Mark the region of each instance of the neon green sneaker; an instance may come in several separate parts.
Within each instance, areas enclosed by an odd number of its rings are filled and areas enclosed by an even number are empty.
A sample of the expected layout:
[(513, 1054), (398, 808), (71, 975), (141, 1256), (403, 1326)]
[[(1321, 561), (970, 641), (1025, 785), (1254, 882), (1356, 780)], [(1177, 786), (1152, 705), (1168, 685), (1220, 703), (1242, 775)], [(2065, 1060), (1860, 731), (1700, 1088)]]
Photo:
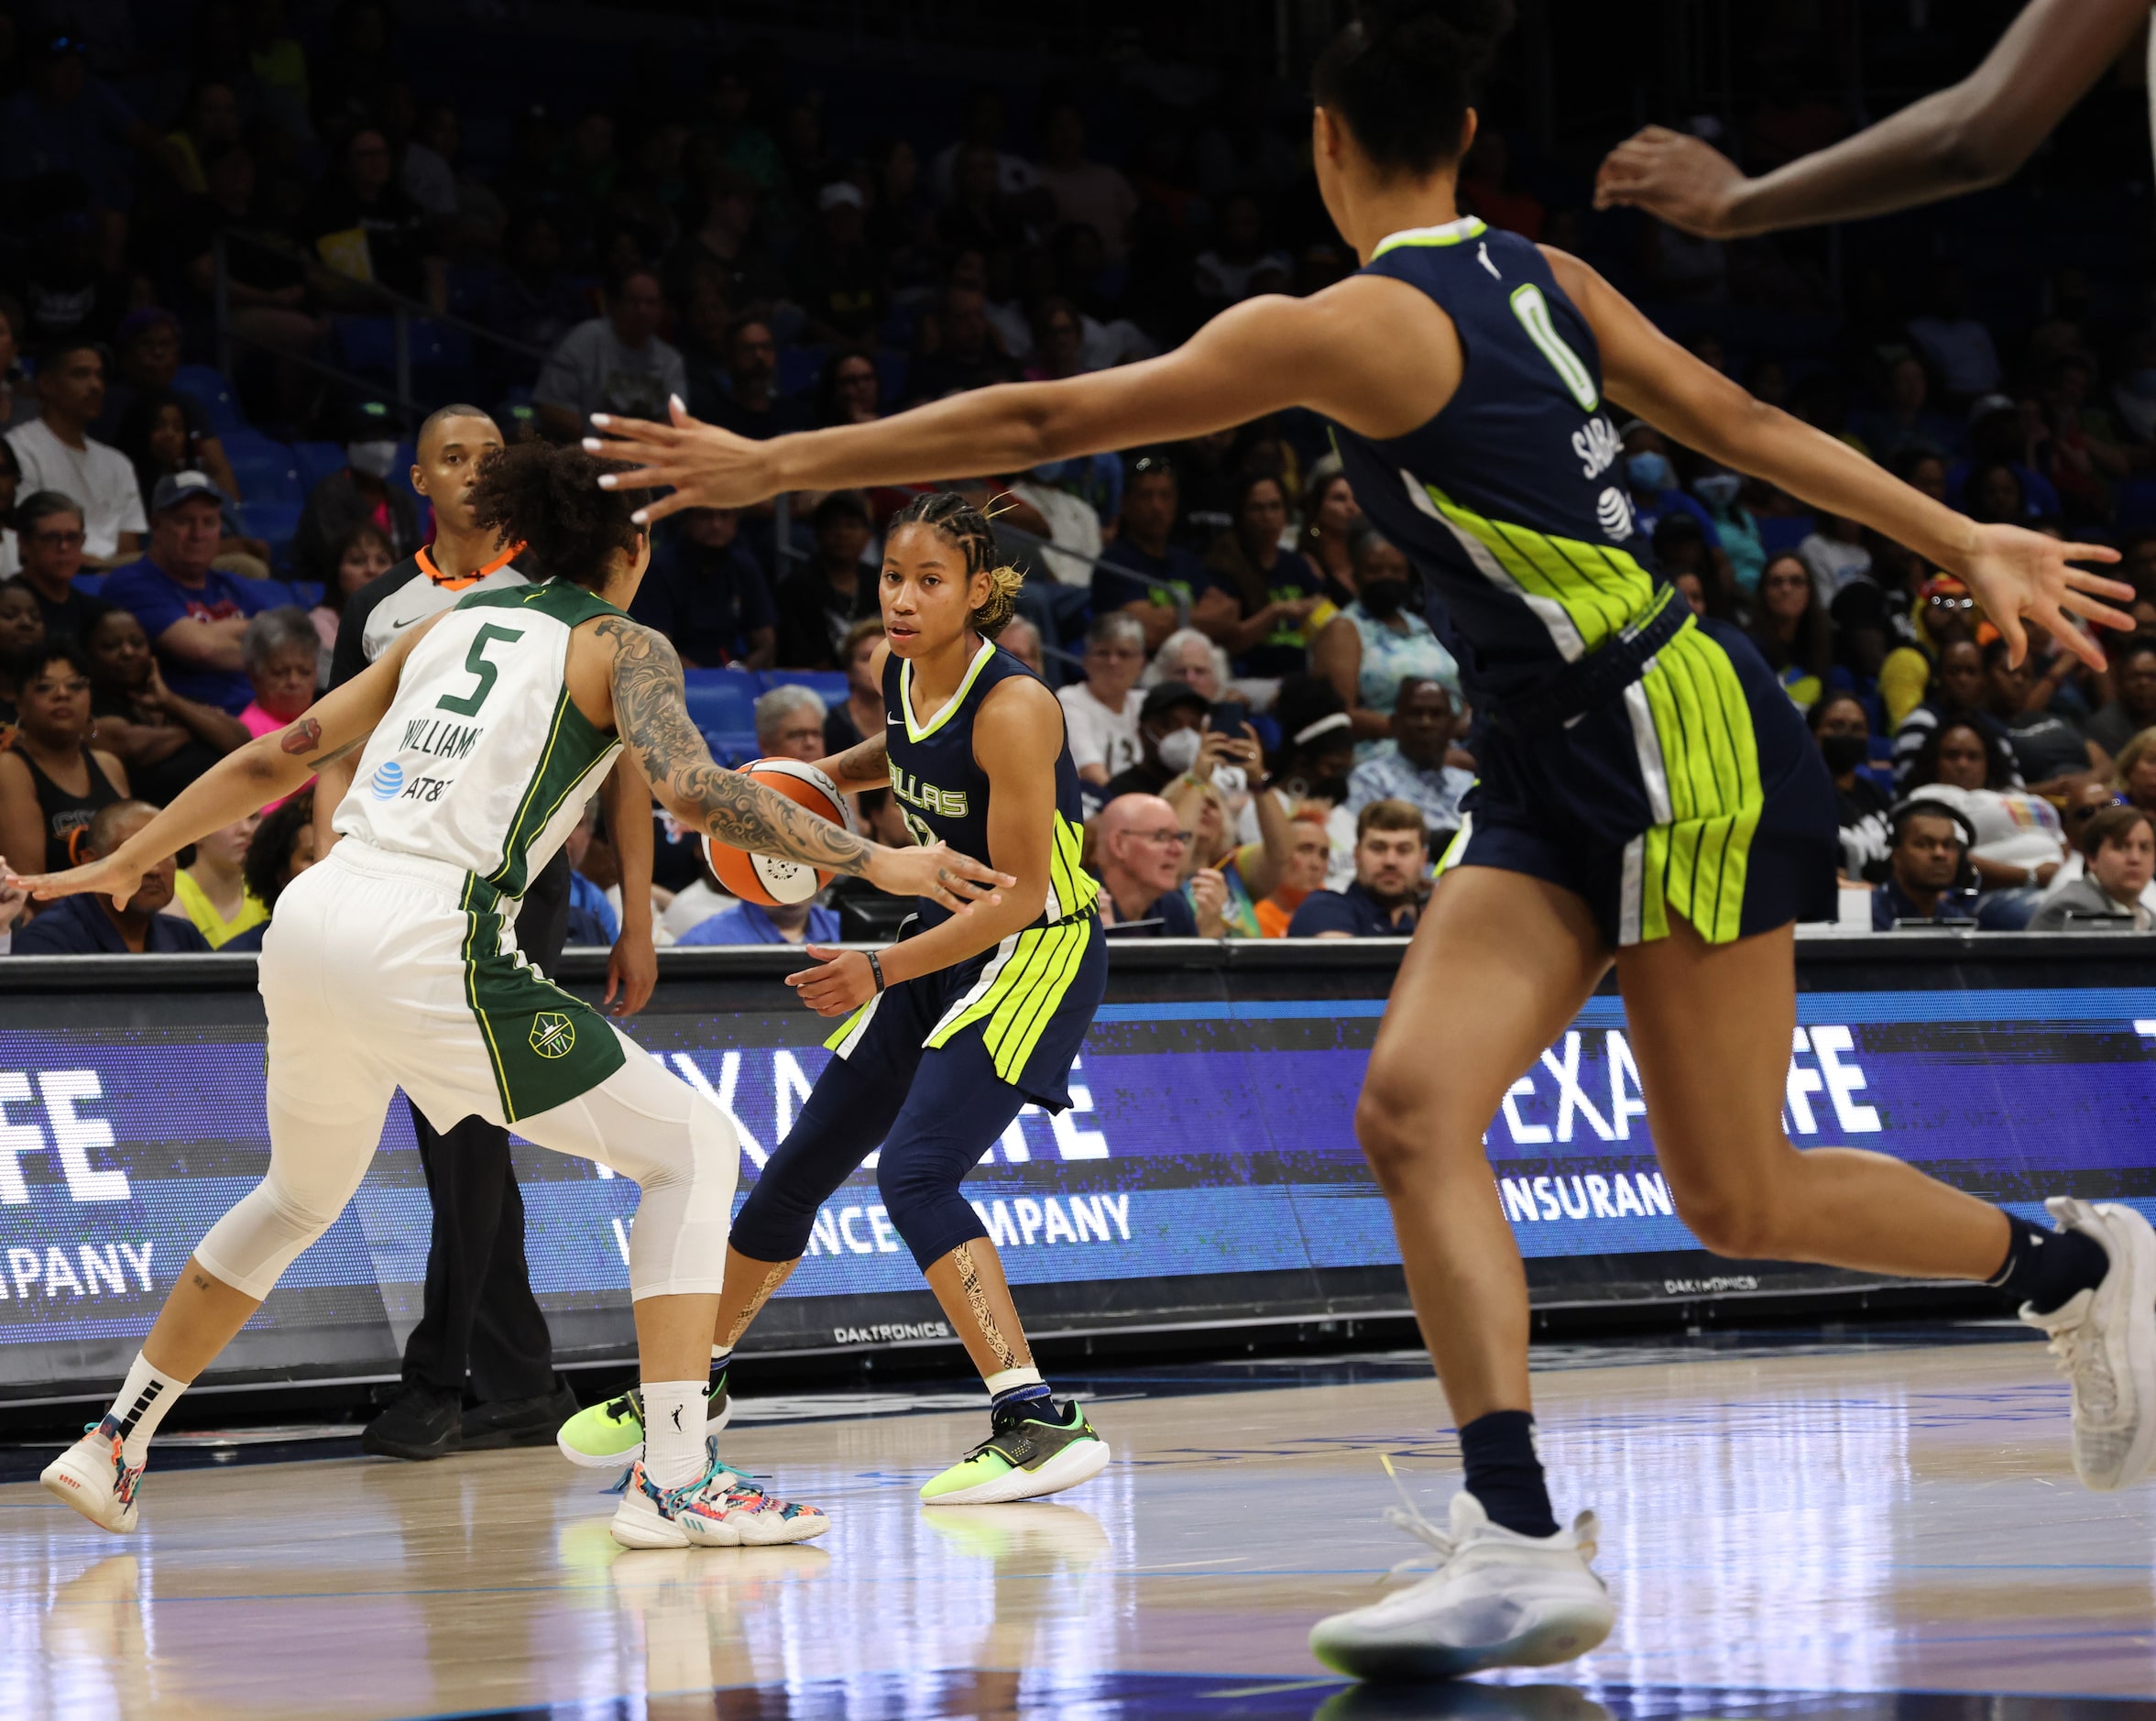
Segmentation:
[[(642, 1458), (644, 1441), (640, 1390), (633, 1387), (618, 1397), (586, 1408), (564, 1422), (557, 1431), (556, 1443), (564, 1456), (579, 1466), (597, 1468), (625, 1468)], [(706, 1437), (714, 1437), (730, 1420), (731, 1403), (727, 1386), (727, 1376), (724, 1370), (707, 1389)]]
[(925, 1484), (919, 1492), (923, 1502), (939, 1506), (1011, 1502), (1042, 1497), (1071, 1488), (1097, 1475), (1110, 1461), (1111, 1450), (1094, 1431), (1080, 1407), (1073, 1402), (1055, 1411), (1053, 1401), (1034, 1400), (994, 1416), (991, 1435), (960, 1462)]

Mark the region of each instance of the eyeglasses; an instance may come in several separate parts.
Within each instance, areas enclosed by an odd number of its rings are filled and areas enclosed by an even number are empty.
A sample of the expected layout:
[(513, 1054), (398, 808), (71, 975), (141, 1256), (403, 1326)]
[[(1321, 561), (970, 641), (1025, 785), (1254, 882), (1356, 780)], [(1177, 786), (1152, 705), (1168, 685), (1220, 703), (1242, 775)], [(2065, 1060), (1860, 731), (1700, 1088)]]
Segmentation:
[(1164, 845), (1187, 847), (1194, 841), (1194, 833), (1188, 830), (1168, 829), (1136, 832), (1143, 839)]
[(2127, 796), (2115, 793), (2105, 802), (2086, 804), (2067, 808), (2063, 817), (2080, 821), (2089, 820), (2098, 813), (2110, 807), (2126, 806), (2131, 805)]
[(60, 532), (39, 530), (27, 534), (33, 541), (57, 547), (71, 547), (82, 545), (85, 541), (85, 534), (82, 531)]

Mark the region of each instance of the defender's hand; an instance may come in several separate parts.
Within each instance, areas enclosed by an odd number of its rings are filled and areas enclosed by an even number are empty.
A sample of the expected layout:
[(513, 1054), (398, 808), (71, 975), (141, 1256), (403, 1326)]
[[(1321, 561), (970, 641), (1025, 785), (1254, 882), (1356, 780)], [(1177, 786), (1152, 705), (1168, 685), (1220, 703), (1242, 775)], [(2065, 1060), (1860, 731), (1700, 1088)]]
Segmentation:
[(2079, 617), (2103, 627), (2129, 631), (2135, 624), (2130, 615), (2100, 600), (2109, 598), (2130, 604), (2137, 594), (2130, 585), (2072, 565), (2077, 562), (2118, 563), (2120, 552), (2109, 546), (2065, 543), (2018, 527), (1996, 524), (1976, 528), (1973, 548), (1957, 569), (1986, 614), (2009, 643), (2009, 663), (2019, 665), (2028, 651), (2023, 618), (2039, 623), (2091, 668), (2100, 671), (2107, 667), (2103, 648), (2068, 617)]
[(5, 860), (0, 859), (0, 874), (12, 885), (20, 887), (33, 900), (45, 901), (77, 893), (95, 893), (110, 897), (115, 911), (123, 911), (139, 889), (145, 868), (122, 859), (125, 850), (112, 857), (55, 873), (20, 876), (6, 869)]
[(1733, 214), (1737, 195), (1749, 181), (1734, 161), (1701, 138), (1651, 125), (1616, 147), (1603, 162), (1597, 175), (1593, 199), (1596, 209), (1632, 205), (1687, 233), (1721, 240), (1739, 235)]
[(797, 990), (805, 1004), (826, 1018), (848, 1014), (877, 995), (873, 974), (865, 953), (826, 947), (805, 946), (808, 954), (817, 959), (821, 965), (785, 975), (785, 982)]
[[(603, 1005), (614, 1005), (608, 1014), (618, 1020), (636, 1015), (648, 1003), (654, 990), (658, 973), (654, 944), (649, 930), (634, 933), (624, 930), (610, 950)], [(617, 991), (620, 993), (618, 1004), (615, 1003)]]
[(1001, 901), (1000, 890), (1015, 887), (1017, 880), (941, 844), (906, 849), (879, 848), (864, 874), (871, 884), (890, 894), (924, 896), (960, 914), (969, 913), (973, 902), (993, 904)]
[(687, 507), (735, 508), (751, 505), (771, 496), (774, 488), (765, 476), (766, 457), (762, 444), (691, 418), (678, 396), (669, 400), (670, 421), (664, 423), (601, 413), (591, 414), (591, 422), (605, 436), (584, 438), (585, 450), (602, 458), (629, 462), (634, 470), (602, 475), (597, 482), (605, 489), (673, 488), (673, 493), (649, 503), (633, 516), (639, 524), (647, 524)]

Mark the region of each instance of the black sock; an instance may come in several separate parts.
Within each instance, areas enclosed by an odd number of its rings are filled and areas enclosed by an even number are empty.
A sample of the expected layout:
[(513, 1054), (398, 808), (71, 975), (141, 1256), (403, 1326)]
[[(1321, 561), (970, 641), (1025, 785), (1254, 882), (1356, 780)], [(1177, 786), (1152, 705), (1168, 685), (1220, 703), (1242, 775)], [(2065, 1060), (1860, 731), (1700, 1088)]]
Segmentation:
[(2000, 1269), (1987, 1283), (2002, 1291), (2016, 1309), (2025, 1303), (2040, 1314), (2051, 1314), (2082, 1290), (2098, 1287), (2109, 1268), (2109, 1256), (2100, 1243), (2081, 1231), (2052, 1232), (2008, 1212), (2010, 1233), (2008, 1252)]
[(1554, 1534), (1558, 1529), (1534, 1441), (1534, 1418), (1528, 1411), (1503, 1410), (1485, 1414), (1459, 1430), (1468, 1491), (1472, 1494), (1494, 1524), (1524, 1535), (1541, 1537)]

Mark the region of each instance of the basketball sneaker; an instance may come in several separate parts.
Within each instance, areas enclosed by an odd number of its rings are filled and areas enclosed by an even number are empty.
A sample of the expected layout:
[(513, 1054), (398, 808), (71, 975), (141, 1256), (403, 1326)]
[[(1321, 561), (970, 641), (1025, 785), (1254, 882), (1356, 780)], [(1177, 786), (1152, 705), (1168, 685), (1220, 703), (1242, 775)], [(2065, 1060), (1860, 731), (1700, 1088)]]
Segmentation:
[(1110, 1461), (1111, 1452), (1076, 1402), (1057, 1407), (1053, 1399), (1034, 1399), (992, 1413), (990, 1435), (962, 1460), (925, 1485), (919, 1492), (923, 1502), (938, 1506), (1000, 1503), (1038, 1498), (1073, 1487), (1097, 1475)]
[[(555, 1438), (559, 1451), (572, 1463), (585, 1467), (613, 1468), (635, 1463), (643, 1456), (643, 1425), (640, 1389), (633, 1387), (618, 1397), (583, 1409), (561, 1425)], [(714, 1437), (730, 1420), (731, 1408), (725, 1371), (707, 1387), (706, 1435)]]
[(640, 1458), (634, 1463), (610, 1527), (613, 1540), (630, 1549), (770, 1545), (802, 1541), (822, 1534), (830, 1527), (827, 1518), (817, 1508), (786, 1502), (766, 1493), (746, 1475), (725, 1464), (707, 1448), (707, 1468), (695, 1482), (678, 1489), (662, 1489), (649, 1478)]
[(2025, 1303), (2019, 1318), (2046, 1333), (2060, 1373), (2072, 1382), (2073, 1463), (2078, 1476), (2091, 1490), (2108, 1491), (2129, 1485), (2145, 1474), (2156, 1452), (2156, 1230), (2135, 1210), (2119, 1204), (2096, 1204), (2063, 1196), (2045, 1202), (2059, 1232), (2077, 1231), (2095, 1238), (2109, 1257), (2109, 1270), (2097, 1287), (2081, 1291), (2051, 1313), (2040, 1314)]
[(1592, 1568), (1596, 1521), (1592, 1512), (1581, 1512), (1569, 1529), (1538, 1539), (1494, 1525), (1475, 1497), (1462, 1489), (1451, 1500), (1449, 1530), (1440, 1530), (1414, 1508), (1387, 1507), (1386, 1519), (1428, 1544), (1437, 1556), (1436, 1571), (1417, 1583), (1372, 1605), (1321, 1620), (1310, 1632), (1311, 1652), (1325, 1666), (1353, 1678), (1383, 1682), (1447, 1679), (1489, 1668), (1552, 1665), (1586, 1653), (1608, 1637), (1615, 1617), (1605, 1585)]
[(41, 1473), (40, 1483), (46, 1490), (101, 1528), (123, 1535), (137, 1528), (137, 1496), (145, 1466), (127, 1464), (124, 1452), (124, 1437), (117, 1419), (108, 1414), (99, 1424), (89, 1426), (82, 1437)]

